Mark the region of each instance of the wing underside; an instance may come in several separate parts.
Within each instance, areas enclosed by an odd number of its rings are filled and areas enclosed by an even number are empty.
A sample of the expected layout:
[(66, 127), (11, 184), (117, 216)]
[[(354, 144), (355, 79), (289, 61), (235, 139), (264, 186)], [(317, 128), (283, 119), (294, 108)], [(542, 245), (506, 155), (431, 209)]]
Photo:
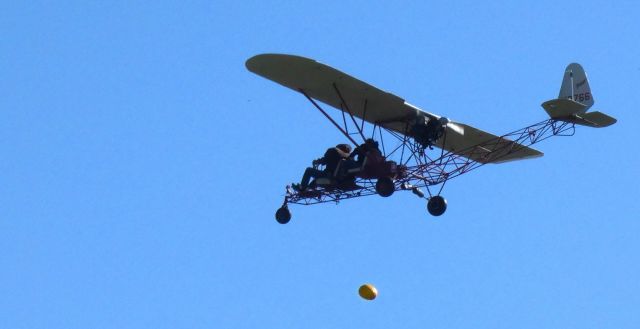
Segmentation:
[[(411, 136), (407, 123), (420, 115), (431, 118), (440, 119), (437, 115), (426, 112), (408, 103), (404, 99), (379, 89), (340, 71), (311, 59), (293, 55), (273, 54), (262, 54), (250, 58), (246, 63), (248, 70), (252, 72), (324, 103), (366, 121), (403, 134)], [(445, 138), (441, 138), (435, 145), (446, 150), (482, 163), (496, 163), (542, 156), (541, 152), (461, 123), (456, 123), (458, 129), (448, 128)]]

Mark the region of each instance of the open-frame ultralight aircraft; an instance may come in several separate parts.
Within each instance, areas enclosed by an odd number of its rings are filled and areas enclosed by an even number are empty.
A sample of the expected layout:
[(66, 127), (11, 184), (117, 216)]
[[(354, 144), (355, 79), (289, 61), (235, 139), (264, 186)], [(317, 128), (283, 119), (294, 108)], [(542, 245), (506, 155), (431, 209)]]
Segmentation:
[[(578, 63), (569, 64), (565, 70), (558, 98), (543, 102), (542, 106), (550, 118), (499, 137), (478, 129), (420, 109), (397, 96), (379, 89), (326, 65), (305, 57), (281, 54), (261, 54), (247, 60), (246, 65), (249, 71), (301, 93), (360, 151), (360, 157), (355, 166), (347, 164), (348, 159), (343, 159), (332, 172), (325, 171), (311, 183), (308, 189), (295, 189), (288, 185), (282, 206), (276, 212), (276, 220), (284, 225), (292, 218), (288, 204), (310, 205), (376, 194), (387, 197), (400, 190), (411, 191), (419, 197), (427, 199), (427, 209), (431, 215), (441, 216), (447, 208), (447, 202), (440, 194), (444, 186), (449, 180), (489, 163), (497, 163), (541, 157), (544, 153), (528, 147), (552, 136), (570, 136), (574, 134), (576, 124), (591, 127), (605, 127), (615, 123), (616, 119), (597, 111), (587, 112), (594, 103), (585, 71)], [(334, 118), (317, 101), (340, 110), (340, 117)], [(426, 188), (428, 196), (420, 189)]]

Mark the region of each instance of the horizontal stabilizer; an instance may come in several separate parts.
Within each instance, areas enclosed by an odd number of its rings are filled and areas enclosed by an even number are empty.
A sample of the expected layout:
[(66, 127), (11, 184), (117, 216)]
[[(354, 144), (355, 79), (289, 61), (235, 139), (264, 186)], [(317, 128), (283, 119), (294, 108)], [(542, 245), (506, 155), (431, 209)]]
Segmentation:
[(554, 99), (545, 102), (541, 105), (552, 119), (560, 119), (579, 113), (583, 113), (587, 108), (587, 106), (581, 103), (575, 101), (571, 99)]
[(598, 111), (591, 112), (582, 114), (577, 114), (562, 120), (577, 124), (596, 128), (600, 128), (609, 126), (617, 122), (615, 118), (608, 116), (608, 115)]

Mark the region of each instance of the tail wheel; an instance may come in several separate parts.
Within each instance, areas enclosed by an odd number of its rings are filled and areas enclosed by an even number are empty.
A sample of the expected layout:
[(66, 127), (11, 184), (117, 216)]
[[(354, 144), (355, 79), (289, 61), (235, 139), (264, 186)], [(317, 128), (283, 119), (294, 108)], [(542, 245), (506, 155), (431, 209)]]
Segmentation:
[(291, 213), (286, 205), (279, 208), (276, 212), (275, 217), (277, 222), (281, 224), (286, 224), (290, 221), (291, 217)]
[(438, 195), (439, 196), (434, 196), (430, 198), (427, 204), (427, 208), (429, 213), (434, 216), (441, 216), (446, 211), (447, 205), (447, 200), (442, 197)]
[(389, 177), (382, 177), (377, 180), (375, 189), (378, 194), (383, 197), (387, 197), (391, 196), (394, 192), (395, 191), (395, 187), (393, 179)]

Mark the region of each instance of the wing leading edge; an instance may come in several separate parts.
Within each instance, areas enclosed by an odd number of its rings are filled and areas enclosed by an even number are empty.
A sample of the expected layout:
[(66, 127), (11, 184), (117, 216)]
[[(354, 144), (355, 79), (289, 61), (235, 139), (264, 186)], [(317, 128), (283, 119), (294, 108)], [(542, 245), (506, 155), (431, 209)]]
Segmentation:
[[(303, 92), (310, 97), (342, 111), (348, 109), (354, 116), (403, 134), (411, 136), (405, 123), (421, 115), (439, 120), (440, 116), (424, 111), (395, 95), (379, 89), (340, 71), (311, 59), (299, 56), (280, 54), (261, 54), (248, 59), (245, 65), (249, 71), (296, 91)], [(440, 139), (435, 146), (482, 163), (497, 163), (539, 157), (544, 153), (483, 131), (465, 124), (455, 123), (459, 128), (448, 128), (446, 140)], [(514, 145), (509, 148), (500, 147), (498, 153), (490, 147), (482, 147), (483, 144), (493, 145), (497, 143), (510, 143)]]

